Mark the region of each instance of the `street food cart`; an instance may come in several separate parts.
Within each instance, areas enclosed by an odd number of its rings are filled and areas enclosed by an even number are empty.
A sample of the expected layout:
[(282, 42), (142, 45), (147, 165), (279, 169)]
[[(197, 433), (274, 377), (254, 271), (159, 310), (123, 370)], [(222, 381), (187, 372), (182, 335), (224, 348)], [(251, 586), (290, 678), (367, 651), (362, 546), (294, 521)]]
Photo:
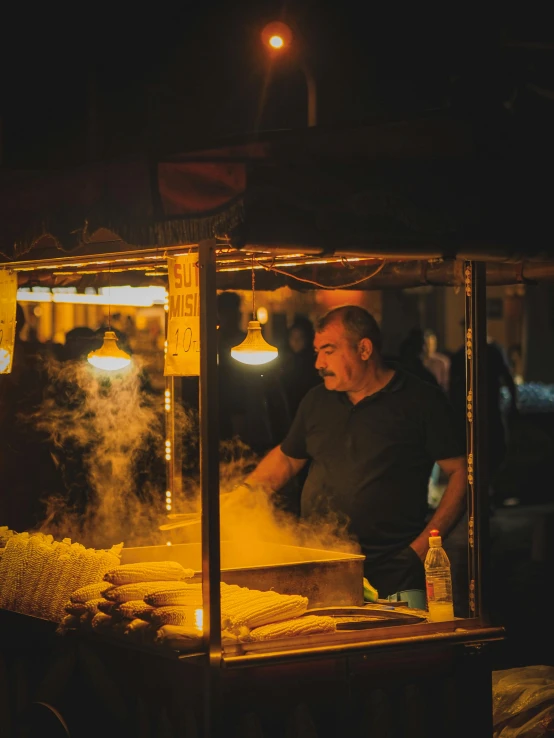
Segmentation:
[[(543, 254), (513, 260), (513, 250), (488, 242), (490, 222), (481, 224), (474, 218), (489, 169), (482, 170), (479, 182), (469, 133), (459, 122), (432, 118), (348, 130), (285, 133), (202, 152), (191, 152), (158, 163), (156, 169), (141, 164), (107, 165), (41, 180), (21, 181), (9, 200), (18, 213), (7, 214), (1, 267), (16, 272), (20, 284), (60, 285), (83, 279), (140, 281), (146, 273), (165, 265), (169, 255), (195, 253), (200, 279), (200, 404), (201, 544), (197, 558), (203, 596), (203, 633), (200, 646), (186, 653), (92, 633), (56, 635), (54, 623), (8, 611), (0, 611), (0, 714), (10, 736), (27, 726), (49, 728), (49, 735), (89, 736), (105, 730), (114, 735), (175, 736), (272, 736), (407, 735), (490, 736), (492, 731), (491, 651), (503, 637), (503, 628), (488, 618), (488, 496), (484, 426), (485, 289), (488, 284), (507, 284), (554, 278), (554, 266)], [(249, 286), (254, 265), (260, 289), (272, 289), (295, 278), (330, 288), (347, 283), (372, 289), (426, 285), (457, 285), (465, 293), (467, 394), (469, 617), (441, 623), (381, 620), (370, 627), (229, 649), (221, 641), (220, 581), (228, 581), (230, 571), (244, 583), (284, 586), (271, 560), (240, 566), (220, 537), (220, 499), (216, 331), (216, 291)], [(306, 553), (283, 579), (299, 587), (314, 581), (329, 592), (318, 604), (329, 604), (342, 588), (362, 606), (360, 557)], [(134, 562), (175, 555), (169, 546), (129, 553)], [(348, 587), (350, 572), (355, 571), (353, 589)], [(418, 206), (418, 187), (426, 191)], [(6, 243), (16, 244), (7, 254)]]

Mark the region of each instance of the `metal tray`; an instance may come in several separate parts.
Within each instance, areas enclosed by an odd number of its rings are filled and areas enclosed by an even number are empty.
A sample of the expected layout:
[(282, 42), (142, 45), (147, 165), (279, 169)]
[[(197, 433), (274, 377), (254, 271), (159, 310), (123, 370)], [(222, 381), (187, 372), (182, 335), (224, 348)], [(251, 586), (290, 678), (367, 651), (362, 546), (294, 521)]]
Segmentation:
[[(255, 541), (240, 542), (234, 541), (221, 541), (221, 579), (226, 583), (262, 590), (272, 590), (284, 594), (299, 594), (308, 598), (309, 607), (344, 606), (363, 606), (363, 564), (365, 559), (363, 555)], [(121, 564), (149, 561), (174, 560), (195, 571), (195, 579), (200, 579), (202, 558), (200, 543), (187, 543), (168, 546), (153, 546), (122, 549)]]
[(331, 616), (337, 620), (336, 626), (337, 630), (354, 630), (421, 623), (427, 620), (425, 616), (398, 611), (370, 605), (361, 607), (324, 607), (309, 609), (306, 614)]

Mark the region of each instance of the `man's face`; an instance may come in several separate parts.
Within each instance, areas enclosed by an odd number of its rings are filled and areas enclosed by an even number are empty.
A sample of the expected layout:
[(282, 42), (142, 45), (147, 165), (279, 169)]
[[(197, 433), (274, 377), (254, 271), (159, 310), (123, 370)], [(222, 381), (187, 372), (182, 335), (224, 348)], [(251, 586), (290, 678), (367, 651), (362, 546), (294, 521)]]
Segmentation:
[(367, 364), (358, 348), (354, 347), (352, 340), (348, 337), (341, 321), (337, 320), (328, 325), (323, 331), (315, 333), (314, 348), (317, 355), (315, 365), (320, 374), (323, 378), (326, 389), (346, 392), (358, 389), (365, 375)]

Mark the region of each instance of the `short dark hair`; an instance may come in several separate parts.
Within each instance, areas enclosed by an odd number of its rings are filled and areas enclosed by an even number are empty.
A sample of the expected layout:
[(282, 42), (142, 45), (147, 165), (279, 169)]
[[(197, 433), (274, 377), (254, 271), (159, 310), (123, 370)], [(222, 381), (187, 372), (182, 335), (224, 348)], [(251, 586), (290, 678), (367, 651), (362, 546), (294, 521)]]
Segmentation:
[(321, 332), (330, 325), (333, 321), (340, 321), (343, 325), (352, 342), (356, 345), (364, 338), (368, 338), (372, 343), (374, 349), (380, 354), (382, 347), (382, 337), (380, 329), (373, 315), (363, 308), (359, 306), (351, 305), (346, 305), (331, 309), (326, 314), (319, 318), (316, 324), (316, 332)]

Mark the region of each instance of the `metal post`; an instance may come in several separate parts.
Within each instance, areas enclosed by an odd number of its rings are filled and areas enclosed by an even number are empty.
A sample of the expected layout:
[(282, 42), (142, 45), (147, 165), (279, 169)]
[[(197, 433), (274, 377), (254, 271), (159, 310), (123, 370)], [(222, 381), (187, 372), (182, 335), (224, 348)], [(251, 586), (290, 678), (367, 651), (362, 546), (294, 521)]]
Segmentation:
[(489, 512), (489, 485), (487, 463), (486, 371), (487, 328), (486, 323), (486, 262), (466, 261), (464, 265), (465, 295), (466, 410), (468, 484), (469, 594), (470, 616), (488, 620), (488, 597), (490, 590), (489, 571), (490, 561)]
[(308, 127), (313, 127), (317, 125), (317, 87), (314, 74), (305, 60), (301, 60), (301, 67), (304, 74), (307, 90), (307, 115)]
[(200, 468), (202, 515), (202, 586), (203, 608), (203, 637), (208, 656), (204, 697), (204, 735), (213, 736), (217, 729), (214, 724), (218, 711), (217, 707), (219, 672), (221, 661), (220, 551), (219, 468), (218, 391), (217, 362), (216, 245), (215, 240), (208, 240), (200, 243), (198, 249), (200, 296)]

